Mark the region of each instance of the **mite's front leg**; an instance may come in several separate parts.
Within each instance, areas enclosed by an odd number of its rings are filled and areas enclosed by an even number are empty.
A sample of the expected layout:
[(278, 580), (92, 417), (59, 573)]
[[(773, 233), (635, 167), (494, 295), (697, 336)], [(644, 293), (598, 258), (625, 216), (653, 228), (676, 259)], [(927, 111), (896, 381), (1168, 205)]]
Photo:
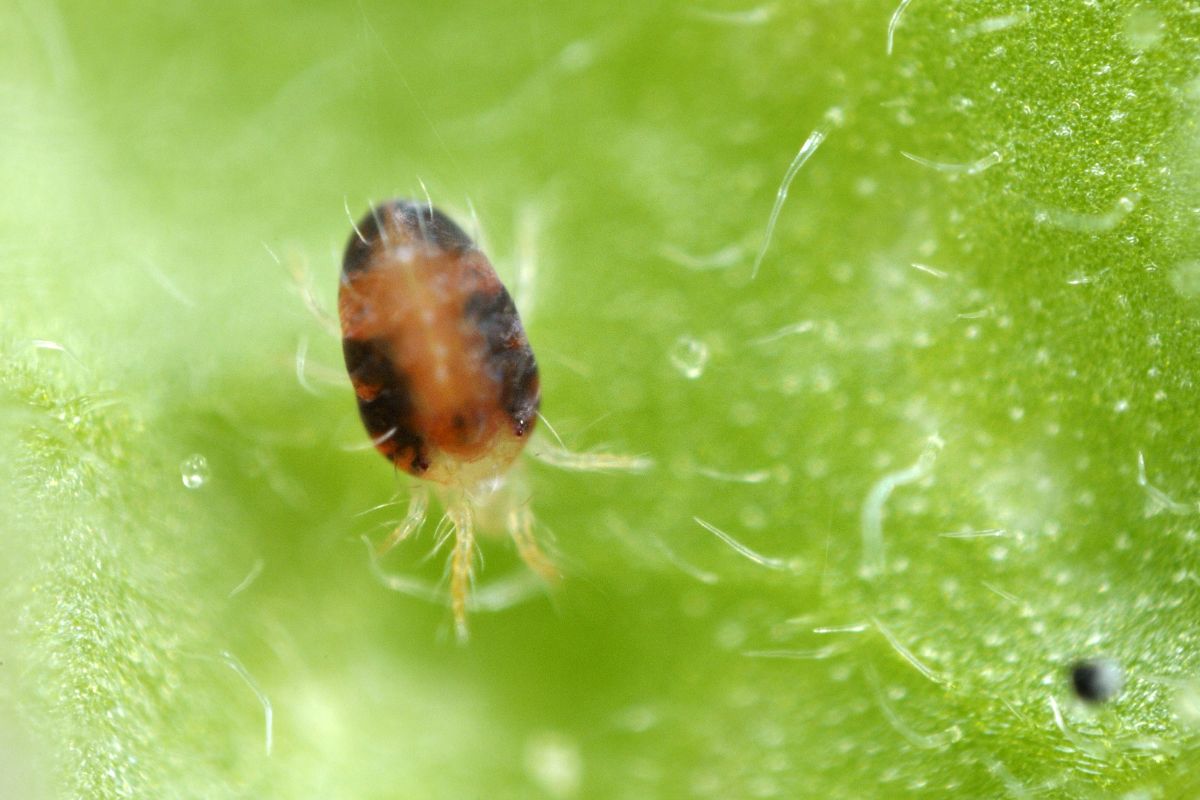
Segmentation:
[(451, 605), (455, 623), (456, 637), (461, 644), (468, 640), (467, 614), (467, 604), (471, 587), (474, 553), (474, 522), (472, 510), (466, 502), (460, 499), (450, 504), (446, 512), (453, 527), (454, 545), (451, 557)]
[(509, 512), (507, 523), (509, 533), (517, 549), (518, 553), (526, 565), (547, 583), (556, 583), (561, 577), (561, 573), (554, 562), (539, 548), (534, 531), (534, 520), (532, 511), (525, 505), (512, 508)]
[(426, 518), (429, 499), (428, 488), (421, 484), (414, 484), (411, 490), (409, 506), (405, 517), (389, 536), (376, 547), (376, 557), (382, 557), (415, 532), (420, 529)]

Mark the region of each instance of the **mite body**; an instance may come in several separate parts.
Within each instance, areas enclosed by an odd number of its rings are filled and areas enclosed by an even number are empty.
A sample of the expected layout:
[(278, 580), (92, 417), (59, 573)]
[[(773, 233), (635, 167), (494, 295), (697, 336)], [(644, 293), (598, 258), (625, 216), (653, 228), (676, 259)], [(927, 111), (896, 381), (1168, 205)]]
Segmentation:
[[(532, 434), (540, 402), (538, 368), (515, 305), (487, 258), (455, 223), (429, 204), (396, 199), (375, 207), (353, 228), (343, 259), (338, 306), (345, 361), (364, 425), (377, 450), (402, 471), (421, 480), (413, 486), (406, 516), (377, 549), (380, 556), (420, 529), (425, 520), (431, 484), (445, 509), (444, 541), (453, 539), (450, 561), (450, 600), (459, 640), (466, 639), (466, 613), (474, 559), (474, 540), (477, 517), (485, 528), (505, 528), (523, 561), (546, 582), (559, 578), (558, 570), (537, 544), (528, 495), (510, 470)], [(559, 447), (531, 447), (533, 455), (561, 469), (592, 471), (641, 471), (651, 466), (648, 459), (600, 453), (573, 453)]]
[(430, 205), (396, 200), (374, 208), (357, 224), (345, 251), (338, 302), (346, 366), (354, 387), (361, 418), (377, 449), (404, 472), (436, 483), (466, 489), (502, 474), (521, 451), (535, 423), (540, 397), (537, 365), (513, 301), (486, 257), (454, 222)]
[[(507, 502), (500, 514), (523, 560), (546, 580), (557, 578), (557, 570), (536, 544), (529, 504), (515, 501), (504, 475), (523, 448), (535, 425), (540, 398), (537, 365), (515, 306), (487, 258), (455, 223), (430, 205), (398, 200), (376, 206), (355, 226), (344, 255), (338, 302), (344, 354), (362, 421), (376, 448), (400, 470), (438, 486), (454, 542), (450, 562), (451, 603), (459, 639), (466, 638), (466, 613), (474, 553), (475, 517), (482, 512), (496, 517), (497, 505)], [(429, 501), (424, 483), (413, 487), (407, 516), (378, 549), (383, 554), (422, 527)]]

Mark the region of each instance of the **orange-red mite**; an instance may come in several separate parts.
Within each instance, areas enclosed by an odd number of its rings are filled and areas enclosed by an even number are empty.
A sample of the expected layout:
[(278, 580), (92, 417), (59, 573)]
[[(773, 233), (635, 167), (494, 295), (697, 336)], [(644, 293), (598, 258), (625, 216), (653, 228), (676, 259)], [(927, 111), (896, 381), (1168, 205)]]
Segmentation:
[(338, 302), (345, 360), (363, 422), (377, 449), (401, 470), (433, 482), (467, 488), (503, 472), (520, 453), (536, 421), (540, 397), (537, 365), (515, 306), (487, 258), (460, 227), (431, 205), (396, 199), (373, 208), (357, 225), (345, 249)]

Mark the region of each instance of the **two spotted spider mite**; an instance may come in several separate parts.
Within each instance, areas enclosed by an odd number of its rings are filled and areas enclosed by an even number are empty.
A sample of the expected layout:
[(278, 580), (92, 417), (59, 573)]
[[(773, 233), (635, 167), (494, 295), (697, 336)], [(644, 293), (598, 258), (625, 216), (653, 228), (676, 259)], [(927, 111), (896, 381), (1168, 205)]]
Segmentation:
[[(430, 204), (397, 199), (375, 206), (354, 226), (343, 256), (338, 302), (343, 351), (362, 422), (376, 449), (400, 470), (416, 478), (405, 519), (377, 549), (380, 556), (420, 529), (427, 514), (429, 487), (439, 495), (454, 539), (450, 559), (450, 600), (458, 639), (465, 640), (468, 597), (471, 587), (477, 517), (493, 528), (499, 515), (523, 562), (547, 582), (557, 579), (558, 571), (536, 542), (532, 511), (512, 489), (511, 469), (528, 442), (537, 421), (541, 395), (538, 368), (515, 304), (486, 256), (457, 224)], [(575, 454), (557, 448), (534, 453), (557, 467), (582, 470), (639, 470), (649, 466), (647, 460), (606, 454)]]

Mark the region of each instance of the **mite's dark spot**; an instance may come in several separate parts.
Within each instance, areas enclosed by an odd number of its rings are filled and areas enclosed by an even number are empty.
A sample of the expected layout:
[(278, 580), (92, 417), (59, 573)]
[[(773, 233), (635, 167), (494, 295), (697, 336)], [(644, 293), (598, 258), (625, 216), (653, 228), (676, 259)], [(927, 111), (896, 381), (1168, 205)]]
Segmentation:
[(1117, 696), (1123, 687), (1124, 675), (1120, 665), (1109, 659), (1097, 658), (1079, 661), (1072, 666), (1070, 672), (1071, 685), (1078, 697), (1085, 702), (1097, 704), (1105, 702)]
[(451, 252), (457, 252), (474, 248), (474, 244), (470, 237), (452, 220), (439, 210), (427, 204), (408, 200), (396, 200), (379, 209), (380, 214), (391, 214), (397, 223), (414, 237), (435, 245), (439, 248)]
[(464, 316), (475, 324), (484, 337), (486, 343), (485, 364), (489, 375), (501, 389), (501, 405), (512, 420), (516, 435), (521, 436), (532, 427), (540, 402), (538, 371), (535, 358), (526, 337), (514, 303), (506, 290), (502, 286), (498, 292), (477, 292), (470, 296), (464, 305)]
[(450, 423), (452, 431), (458, 444), (463, 445), (470, 445), (482, 441), (486, 432), (487, 420), (487, 415), (474, 411), (466, 413), (457, 413), (452, 416)]
[(342, 271), (345, 276), (367, 268), (369, 260), (379, 239), (379, 218), (376, 214), (376, 209), (371, 210), (356, 225), (350, 236), (344, 253)]
[(349, 274), (369, 268), (372, 255), (381, 241), (397, 244), (407, 241), (423, 241), (449, 253), (455, 253), (474, 248), (474, 242), (455, 222), (438, 210), (426, 204), (408, 200), (394, 200), (374, 207), (357, 223), (348, 240), (343, 259), (343, 274)]
[(455, 438), (459, 444), (466, 444), (478, 436), (472, 436), (468, 428), (468, 422), (466, 417), (462, 413), (453, 415), (451, 421), (451, 425)]
[(507, 383), (503, 401), (505, 409), (513, 420), (516, 435), (521, 436), (531, 429), (535, 420), (540, 403), (540, 388), (537, 368), (530, 351), (528, 360), (521, 360), (514, 372), (514, 377)]
[[(360, 416), (369, 436), (377, 442), (377, 449), (400, 466), (415, 474), (423, 473), (429, 467), (423, 440), (413, 425), (413, 409), (408, 376), (395, 369), (390, 347), (386, 340), (378, 339), (365, 340), (343, 339), (343, 349), (347, 370), (354, 386), (364, 385), (379, 388), (368, 401), (357, 397)], [(407, 455), (411, 457), (411, 467), (398, 462)]]

